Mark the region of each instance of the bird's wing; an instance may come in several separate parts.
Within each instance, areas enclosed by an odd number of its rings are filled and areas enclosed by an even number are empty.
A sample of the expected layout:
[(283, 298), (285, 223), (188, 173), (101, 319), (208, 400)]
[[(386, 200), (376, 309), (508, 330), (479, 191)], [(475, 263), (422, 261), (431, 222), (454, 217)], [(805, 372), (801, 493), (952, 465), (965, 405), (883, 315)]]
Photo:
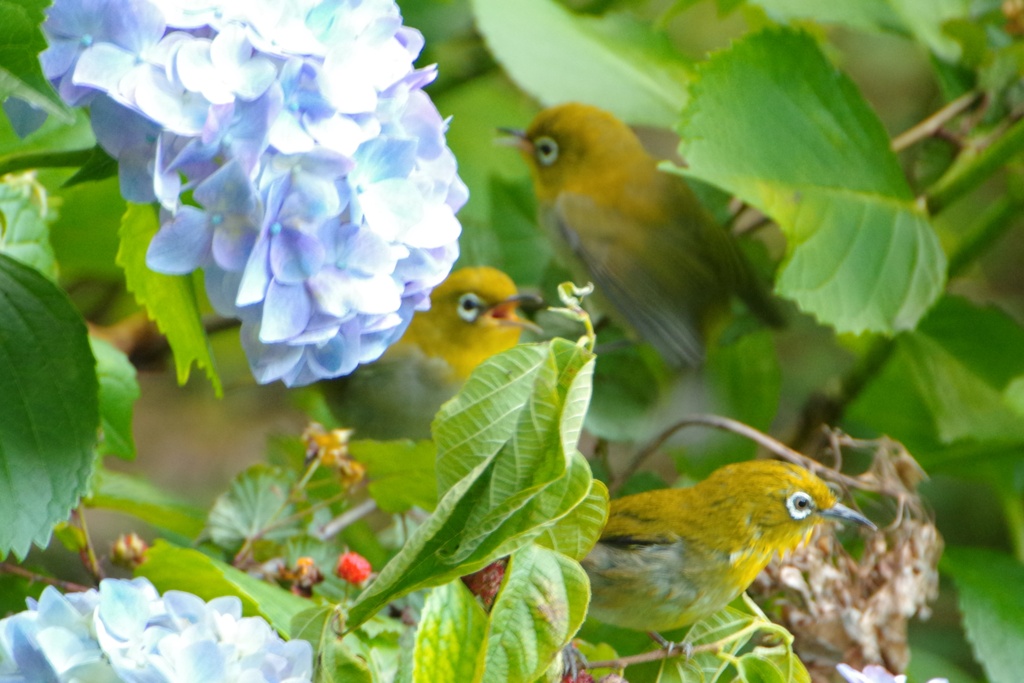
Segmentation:
[(675, 365), (698, 365), (704, 358), (704, 316), (728, 295), (705, 252), (708, 248), (700, 243), (701, 236), (693, 231), (669, 225), (641, 227), (620, 212), (599, 206), (589, 197), (572, 193), (561, 193), (550, 219), (557, 222), (557, 230), (572, 251), (583, 263), (599, 291), (640, 336), (654, 345), (669, 362)]

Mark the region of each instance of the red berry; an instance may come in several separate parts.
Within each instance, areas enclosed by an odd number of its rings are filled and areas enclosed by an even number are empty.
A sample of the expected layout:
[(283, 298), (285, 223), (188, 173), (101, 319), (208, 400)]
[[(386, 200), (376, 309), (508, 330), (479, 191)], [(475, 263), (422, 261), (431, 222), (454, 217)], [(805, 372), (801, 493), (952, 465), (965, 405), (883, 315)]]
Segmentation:
[(335, 572), (338, 577), (346, 581), (355, 585), (361, 584), (368, 579), (372, 571), (372, 568), (368, 560), (356, 552), (350, 551), (340, 554)]

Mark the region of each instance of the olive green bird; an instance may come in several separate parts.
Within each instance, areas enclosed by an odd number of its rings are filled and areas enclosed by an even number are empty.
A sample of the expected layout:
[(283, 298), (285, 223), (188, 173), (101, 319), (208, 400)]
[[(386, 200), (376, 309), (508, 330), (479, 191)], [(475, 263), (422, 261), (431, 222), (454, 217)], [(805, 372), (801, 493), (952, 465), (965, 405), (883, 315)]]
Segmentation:
[(529, 164), (540, 209), (540, 221), (578, 278), (592, 280), (601, 299), (643, 339), (653, 344), (672, 365), (696, 365), (703, 361), (706, 340), (723, 322), (733, 296), (739, 296), (762, 321), (775, 327), (783, 322), (779, 312), (765, 287), (733, 237), (713, 219), (681, 177), (658, 170), (658, 161), (649, 154), (631, 129), (610, 114), (590, 105), (571, 103), (547, 109), (538, 114), (526, 131), (507, 130)]

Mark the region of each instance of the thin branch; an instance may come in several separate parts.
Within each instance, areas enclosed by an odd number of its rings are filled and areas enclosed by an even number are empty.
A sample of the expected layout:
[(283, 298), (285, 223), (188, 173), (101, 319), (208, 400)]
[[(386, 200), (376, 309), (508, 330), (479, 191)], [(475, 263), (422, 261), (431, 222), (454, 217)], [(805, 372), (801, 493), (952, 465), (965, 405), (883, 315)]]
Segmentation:
[(81, 505), (73, 511), (72, 518), (80, 528), (85, 543), (84, 547), (79, 549), (79, 554), (87, 571), (93, 576), (97, 583), (104, 578), (104, 573), (99, 561), (91, 538), (88, 529), (84, 513), (84, 509)]
[(635, 454), (628, 467), (617, 479), (615, 489), (638, 469), (644, 461), (667, 441), (676, 432), (686, 427), (699, 426), (709, 427), (739, 435), (752, 441), (786, 461), (796, 464), (818, 474), (824, 474), (828, 478), (847, 487), (894, 495), (898, 492), (873, 486), (855, 477), (849, 476), (821, 464), (768, 435), (739, 421), (723, 416), (708, 414), (697, 414), (683, 419), (668, 428)]
[(42, 583), (54, 586), (65, 592), (84, 592), (90, 590), (92, 587), (39, 574), (10, 563), (0, 562), (0, 573), (4, 573), (22, 577), (32, 582)]
[(891, 148), (896, 152), (902, 151), (926, 138), (934, 136), (951, 120), (965, 111), (976, 103), (982, 97), (980, 92), (968, 92), (950, 102), (931, 115), (892, 139)]
[(51, 168), (80, 167), (88, 161), (94, 152), (92, 148), (82, 150), (16, 154), (0, 157), (0, 176), (23, 170), (41, 168)]
[(1024, 118), (1012, 124), (1000, 137), (989, 144), (985, 141), (985, 146), (976, 143), (965, 149), (945, 174), (924, 194), (929, 211), (934, 215), (988, 179), (999, 168), (1024, 149)]
[(376, 510), (378, 505), (371, 497), (361, 503), (349, 509), (323, 526), (319, 531), (318, 537), (322, 540), (327, 540), (335, 536), (349, 526)]
[(683, 656), (691, 657), (697, 654), (708, 652), (715, 652), (722, 647), (721, 641), (688, 648), (679, 647), (670, 649), (664, 648), (610, 660), (587, 662), (585, 668), (590, 670), (603, 669), (621, 670), (629, 666)]

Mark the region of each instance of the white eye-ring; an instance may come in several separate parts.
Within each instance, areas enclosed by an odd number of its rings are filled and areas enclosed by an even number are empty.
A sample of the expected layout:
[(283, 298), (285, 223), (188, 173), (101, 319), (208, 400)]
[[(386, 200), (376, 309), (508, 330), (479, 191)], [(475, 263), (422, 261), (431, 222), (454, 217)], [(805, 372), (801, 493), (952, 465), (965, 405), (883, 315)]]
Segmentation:
[(557, 143), (553, 138), (546, 136), (540, 136), (534, 142), (534, 151), (539, 164), (543, 166), (550, 166), (558, 159), (559, 148)]
[(482, 311), (486, 309), (486, 305), (480, 297), (473, 293), (466, 293), (459, 298), (457, 312), (460, 318), (465, 321), (471, 323), (476, 321)]
[(790, 495), (786, 500), (786, 505), (791, 517), (795, 520), (803, 520), (813, 513), (815, 508), (814, 501), (810, 495), (801, 491), (799, 491)]

